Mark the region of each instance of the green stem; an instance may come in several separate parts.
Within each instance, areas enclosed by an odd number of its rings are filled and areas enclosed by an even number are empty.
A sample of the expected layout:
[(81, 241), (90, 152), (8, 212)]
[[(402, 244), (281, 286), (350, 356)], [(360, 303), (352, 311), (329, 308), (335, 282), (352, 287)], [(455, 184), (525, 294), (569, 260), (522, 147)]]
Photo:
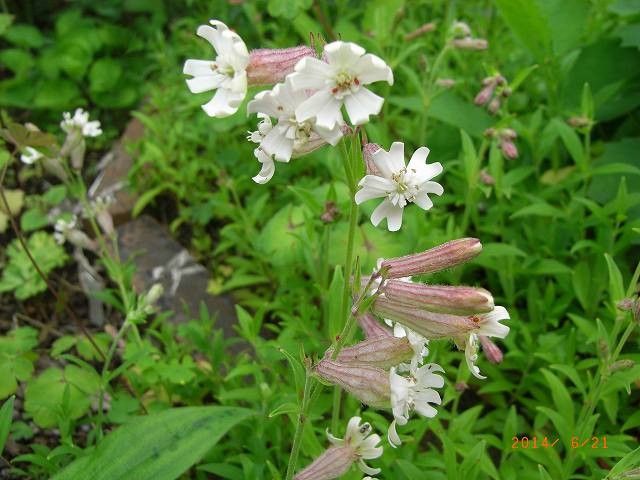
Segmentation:
[(298, 415), (296, 430), (294, 436), (291, 453), (288, 464), (285, 480), (291, 480), (295, 472), (298, 457), (305, 424), (307, 420), (309, 408), (311, 403), (309, 400), (310, 395), (309, 395), (312, 377), (307, 373), (305, 383), (301, 410)]

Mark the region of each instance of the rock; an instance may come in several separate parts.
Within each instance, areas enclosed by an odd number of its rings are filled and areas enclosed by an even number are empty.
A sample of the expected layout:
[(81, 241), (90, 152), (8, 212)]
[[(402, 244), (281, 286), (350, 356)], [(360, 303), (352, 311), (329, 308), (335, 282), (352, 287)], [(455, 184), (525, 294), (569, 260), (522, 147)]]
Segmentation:
[(205, 304), (210, 314), (216, 317), (216, 326), (223, 329), (225, 337), (236, 336), (233, 327), (236, 323), (234, 303), (230, 296), (214, 296), (206, 292), (210, 276), (207, 270), (201, 265), (172, 237), (167, 229), (151, 217), (144, 215), (117, 227), (119, 251), (123, 261), (131, 259), (136, 267), (133, 282), (134, 289), (139, 293), (145, 292), (155, 283), (162, 283), (165, 291), (157, 305), (163, 310), (171, 310), (175, 314), (169, 318), (174, 323), (184, 322), (190, 318), (197, 318), (201, 301)]
[(113, 195), (114, 202), (110, 204), (109, 209), (116, 225), (123, 223), (131, 218), (130, 214), (138, 197), (128, 189), (128, 174), (133, 164), (133, 159), (126, 149), (126, 142), (142, 139), (144, 131), (144, 126), (139, 120), (134, 118), (129, 123), (120, 139), (108, 154), (104, 156), (98, 167), (99, 172), (89, 190), (90, 197), (94, 198), (104, 195)]

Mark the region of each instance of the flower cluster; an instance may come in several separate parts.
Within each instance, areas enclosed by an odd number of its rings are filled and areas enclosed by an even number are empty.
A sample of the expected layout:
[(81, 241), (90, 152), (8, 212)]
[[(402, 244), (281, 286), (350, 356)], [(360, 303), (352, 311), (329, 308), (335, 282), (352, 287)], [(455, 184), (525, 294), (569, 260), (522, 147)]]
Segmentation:
[[(357, 276), (351, 316), (358, 321), (365, 338), (357, 343), (344, 345), (348, 336), (336, 341), (308, 371), (323, 383), (337, 385), (369, 407), (387, 410), (393, 417), (386, 437), (393, 448), (402, 443), (396, 427), (406, 425), (414, 413), (427, 418), (435, 417), (442, 400), (439, 391), (444, 385), (443, 368), (436, 363), (425, 363), (429, 340), (450, 339), (463, 351), (470, 371), (476, 378), (484, 378), (476, 365), (480, 344), (490, 362), (499, 363), (503, 354), (489, 337), (505, 338), (510, 329), (500, 321), (510, 318), (505, 308), (496, 305), (490, 292), (478, 287), (423, 284), (412, 280), (413, 276), (431, 274), (463, 264), (480, 253), (482, 247), (478, 239), (464, 238), (449, 242), (421, 253), (379, 261), (371, 276)], [(337, 41), (326, 44), (318, 57), (312, 48), (300, 46), (279, 50), (260, 49), (249, 52), (241, 38), (220, 21), (212, 20), (209, 25), (200, 26), (196, 33), (212, 45), (216, 53), (212, 60), (187, 60), (184, 66), (188, 88), (195, 93), (215, 90), (213, 97), (202, 107), (209, 116), (222, 117), (235, 113), (245, 99), (249, 85), (274, 84), (271, 89), (259, 92), (247, 104), (247, 112), (258, 117), (256, 130), (248, 132), (247, 140), (255, 144), (253, 152), (262, 167), (252, 180), (262, 185), (274, 176), (276, 162), (286, 163), (326, 145), (334, 145), (382, 111), (384, 99), (370, 89), (371, 84), (383, 82), (393, 86), (393, 73), (385, 61), (351, 42)], [(443, 186), (433, 180), (444, 171), (440, 162), (426, 163), (430, 150), (424, 145), (416, 149), (407, 161), (404, 142), (393, 142), (387, 151), (376, 143), (364, 143), (361, 157), (367, 173), (358, 182), (353, 173), (349, 181), (356, 205), (375, 199), (381, 200), (371, 213), (371, 221), (375, 227), (385, 220), (389, 231), (398, 231), (402, 225), (404, 208), (413, 203), (425, 211), (433, 207), (432, 195), (443, 195)], [(380, 436), (371, 434), (371, 425), (354, 416), (349, 422), (344, 440), (328, 435), (332, 446), (294, 477), (299, 480), (321, 480), (339, 478), (355, 464), (367, 475), (376, 475), (381, 470), (368, 467), (363, 461), (381, 456)], [(482, 50), (487, 48), (487, 40), (473, 37), (467, 23), (455, 22), (447, 34), (447, 48)], [(507, 89), (504, 77), (496, 75), (487, 79), (475, 102), (480, 105), (490, 104)], [(328, 205), (322, 220), (330, 223), (335, 217), (335, 204)], [(409, 39), (432, 30), (436, 25), (428, 24), (416, 31)], [(452, 86), (450, 79), (441, 86)]]
[(496, 114), (500, 108), (502, 100), (507, 98), (511, 95), (512, 91), (504, 77), (498, 73), (494, 74), (494, 75), (484, 78), (482, 84), (482, 88), (474, 99), (474, 103), (479, 106), (486, 106), (488, 110), (491, 114)]

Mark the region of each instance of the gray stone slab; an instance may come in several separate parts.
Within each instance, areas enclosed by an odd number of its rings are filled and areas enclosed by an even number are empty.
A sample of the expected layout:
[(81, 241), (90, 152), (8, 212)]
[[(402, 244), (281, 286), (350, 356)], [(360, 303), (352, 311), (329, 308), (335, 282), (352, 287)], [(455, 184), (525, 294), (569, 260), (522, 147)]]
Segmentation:
[(146, 291), (155, 283), (161, 282), (164, 288), (164, 293), (158, 304), (164, 310), (170, 310), (175, 313), (169, 318), (176, 323), (183, 322), (191, 318), (198, 318), (200, 302), (204, 302), (210, 314), (217, 317), (216, 326), (223, 329), (225, 337), (237, 336), (232, 327), (237, 323), (233, 299), (229, 295), (215, 296), (206, 291), (210, 277), (208, 271), (193, 258), (171, 235), (168, 229), (149, 216), (144, 215), (117, 227), (119, 249), (122, 260), (132, 260), (136, 267), (133, 281), (135, 290), (139, 293)]

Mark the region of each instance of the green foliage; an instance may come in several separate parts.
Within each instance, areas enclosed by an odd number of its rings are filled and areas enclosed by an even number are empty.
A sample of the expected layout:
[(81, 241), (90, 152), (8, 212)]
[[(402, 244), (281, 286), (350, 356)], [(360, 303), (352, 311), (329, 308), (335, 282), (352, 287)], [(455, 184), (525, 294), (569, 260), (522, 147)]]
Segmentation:
[[(377, 463), (384, 478), (482, 479), (625, 478), (638, 472), (638, 330), (630, 312), (618, 309), (620, 302), (637, 294), (640, 221), (639, 114), (640, 53), (636, 36), (640, 12), (637, 1), (544, 0), (319, 2), (262, 0), (251, 2), (212, 2), (79, 1), (42, 21), (29, 22), (23, 11), (0, 17), (0, 60), (6, 67), (0, 103), (59, 119), (60, 109), (89, 104), (105, 109), (105, 127), (118, 108), (131, 108), (145, 127), (144, 138), (128, 146), (135, 161), (129, 177), (139, 196), (134, 214), (147, 212), (165, 220), (176, 235), (211, 273), (210, 292), (233, 295), (237, 320), (234, 337), (225, 339), (219, 326), (229, 318), (212, 319), (205, 308), (185, 324), (174, 325), (167, 313), (122, 323), (137, 307), (137, 296), (125, 285), (132, 272), (98, 252), (97, 269), (110, 274), (111, 285), (94, 295), (110, 306), (108, 321), (120, 334), (90, 333), (102, 354), (113, 353), (108, 362), (67, 320), (59, 321), (60, 304), (46, 311), (39, 352), (36, 331), (23, 326), (0, 338), (0, 372), (5, 395), (26, 393), (10, 436), (29, 452), (12, 459), (12, 473), (29, 478), (70, 478), (153, 474), (160, 478), (283, 478), (300, 407), (307, 363), (321, 357), (343, 326), (341, 298), (346, 280), (344, 265), (350, 200), (340, 148), (324, 148), (278, 167), (269, 185), (255, 185), (250, 178), (260, 168), (245, 137), (257, 121), (243, 107), (232, 117), (212, 120), (199, 109), (209, 94), (194, 96), (187, 91), (181, 69), (185, 58), (210, 58), (211, 46), (193, 34), (210, 17), (221, 19), (242, 36), (249, 48), (282, 47), (308, 42), (310, 33), (357, 42), (392, 65), (396, 83), (373, 88), (386, 99), (381, 114), (362, 128), (368, 139), (387, 149), (393, 141), (405, 141), (407, 152), (426, 144), (431, 150), (429, 162), (442, 162), (445, 193), (429, 212), (408, 206), (400, 233), (390, 233), (369, 224), (375, 201), (360, 206), (354, 249), (363, 276), (370, 272), (377, 260), (419, 251), (464, 235), (481, 238), (484, 252), (471, 263), (427, 278), (431, 283), (485, 286), (511, 314), (502, 363), (494, 366), (480, 354), (479, 365), (488, 380), (471, 378), (461, 352), (448, 342), (431, 341), (429, 358), (447, 371), (442, 405), (434, 419), (415, 418), (402, 428), (403, 449), (387, 448)], [(8, 192), (22, 191), (20, 225), (26, 233), (48, 226), (48, 210), (66, 204), (74, 190), (58, 186), (33, 193), (34, 176), (14, 175), (15, 162), (8, 171)], [(38, 278), (14, 238), (6, 250), (0, 289), (25, 298), (25, 309), (33, 308)], [(332, 415), (333, 391), (319, 390), (301, 439), (299, 467), (307, 464), (327, 447), (325, 432)], [(504, 96), (495, 116), (473, 102), (484, 78), (500, 72), (513, 92)], [(455, 18), (469, 23), (474, 36), (488, 39), (489, 49), (482, 52), (447, 48), (447, 28)], [(367, 409), (345, 395), (339, 412), (341, 420), (358, 414), (383, 437), (391, 418), (388, 412)], [(38, 264), (50, 270), (64, 263), (64, 250), (39, 231), (29, 238)], [(518, 158), (506, 158), (501, 140), (486, 130), (515, 129)], [(23, 142), (52, 142), (15, 124), (6, 129)], [(573, 448), (574, 440), (607, 436), (607, 448)], [(212, 412), (240, 407), (244, 413), (219, 422)], [(61, 431), (47, 446), (38, 443), (40, 428)], [(436, 31), (412, 36), (425, 22), (436, 21)], [(513, 448), (513, 437), (528, 437), (530, 447)], [(257, 414), (251, 422), (239, 422), (249, 410)], [(32, 378), (36, 355), (43, 366)], [(55, 340), (47, 331), (57, 318)]]
[[(14, 239), (7, 248), (7, 254), (8, 262), (3, 269), (0, 281), (0, 292), (13, 292), (16, 298), (23, 300), (33, 296), (46, 290), (46, 284), (34, 266), (18, 239)], [(68, 258), (63, 248), (57, 244), (53, 236), (45, 232), (40, 231), (32, 234), (26, 242), (27, 247), (43, 274), (47, 275), (56, 268), (64, 265)]]
[(28, 327), (21, 327), (10, 331), (8, 335), (0, 337), (0, 399), (3, 399), (16, 392), (18, 381), (25, 381), (32, 377), (34, 369), (34, 363), (37, 358), (34, 348), (38, 345), (37, 337), (38, 333), (35, 329)]
[(98, 375), (89, 369), (68, 364), (64, 369), (54, 368), (49, 368), (29, 382), (25, 392), (25, 411), (34, 421), (38, 425), (42, 427), (52, 427), (81, 417), (86, 414), (100, 387), (100, 379)]
[(4, 448), (6, 440), (7, 440), (12, 422), (13, 410), (15, 397), (12, 396), (5, 401), (0, 409), (0, 456), (3, 452)]
[(225, 433), (235, 425), (251, 416), (253, 412), (245, 408), (215, 407), (194, 407), (170, 409), (159, 413), (142, 417), (122, 426), (104, 439), (94, 451), (79, 459), (53, 478), (57, 480), (74, 479), (85, 476), (95, 479), (123, 479), (134, 478), (142, 480), (171, 480), (177, 478), (214, 446)]

